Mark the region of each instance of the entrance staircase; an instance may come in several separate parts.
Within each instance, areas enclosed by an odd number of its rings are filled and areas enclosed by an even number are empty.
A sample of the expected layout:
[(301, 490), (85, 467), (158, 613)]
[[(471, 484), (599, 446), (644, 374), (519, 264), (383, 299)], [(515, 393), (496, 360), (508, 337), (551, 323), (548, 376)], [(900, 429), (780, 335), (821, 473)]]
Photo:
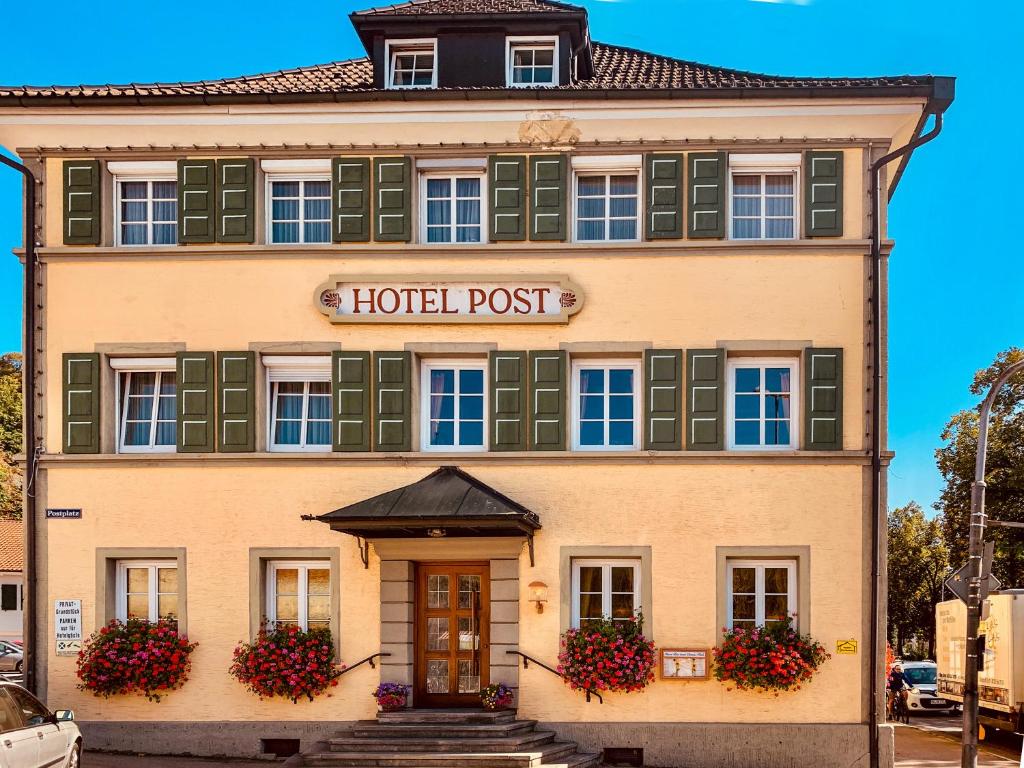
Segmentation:
[(601, 763), (601, 754), (578, 753), (576, 743), (556, 740), (555, 732), (538, 729), (536, 720), (517, 720), (514, 711), (404, 709), (398, 712), (379, 713), (376, 720), (362, 721), (315, 745), (312, 750), (294, 756), (287, 761), (288, 767), (360, 768), (593, 768)]

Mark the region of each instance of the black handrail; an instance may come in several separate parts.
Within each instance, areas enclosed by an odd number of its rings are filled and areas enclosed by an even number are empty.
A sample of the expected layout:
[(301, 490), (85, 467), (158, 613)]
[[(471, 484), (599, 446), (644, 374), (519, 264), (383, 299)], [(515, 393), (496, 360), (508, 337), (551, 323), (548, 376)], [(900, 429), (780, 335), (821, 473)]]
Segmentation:
[[(523, 662), (523, 668), (527, 669), (531, 661), (539, 666), (552, 673), (564, 680), (566, 679), (564, 675), (555, 669), (532, 657), (518, 650), (507, 650), (506, 653), (512, 655), (516, 655), (522, 658)], [(591, 695), (597, 697), (598, 701), (603, 704), (603, 699), (600, 693), (596, 691), (585, 690), (586, 701), (591, 702)]]
[(338, 675), (344, 674), (356, 668), (365, 663), (369, 663), (370, 667), (375, 669), (376, 665), (373, 659), (380, 657), (389, 657), (393, 654), (389, 652), (378, 652), (367, 657), (354, 664), (345, 667)]

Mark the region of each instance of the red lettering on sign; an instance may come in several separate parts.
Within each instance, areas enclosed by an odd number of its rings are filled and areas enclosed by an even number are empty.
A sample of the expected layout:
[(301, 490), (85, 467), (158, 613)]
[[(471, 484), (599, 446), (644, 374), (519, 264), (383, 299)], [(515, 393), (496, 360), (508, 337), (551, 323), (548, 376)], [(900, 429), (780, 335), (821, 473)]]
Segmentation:
[(442, 314), (457, 314), (459, 310), (457, 308), (450, 308), (448, 304), (448, 288), (440, 288), (441, 296), (441, 304), (442, 308), (441, 310)]
[(483, 306), (487, 298), (485, 291), (478, 288), (469, 288), (469, 314), (476, 314), (477, 307)]
[[(385, 314), (394, 314), (398, 309), (400, 302), (400, 298), (398, 292), (392, 288), (385, 288), (380, 291), (377, 298), (377, 307), (379, 311)], [(390, 294), (391, 304), (391, 308), (387, 309), (384, 304), (385, 294)]]
[(513, 294), (516, 304), (513, 310), (514, 314), (529, 314), (531, 309), (531, 304), (529, 300), (528, 289), (520, 287), (515, 289)]
[(420, 312), (423, 314), (437, 314), (436, 301), (437, 288), (422, 288), (420, 295)]
[(547, 292), (547, 288), (534, 288), (530, 291), (535, 294), (538, 303), (537, 308), (537, 313), (544, 314), (546, 312), (544, 303)]
[[(493, 290), (490, 294), (488, 302), (492, 313), (502, 315), (508, 312), (512, 302), (512, 297), (509, 291), (504, 288), (498, 288)], [(498, 307), (495, 302), (495, 297), (503, 296), (504, 304), (502, 308)]]
[(405, 305), (404, 314), (414, 314), (413, 303), (413, 299), (412, 297), (414, 293), (418, 292), (419, 289), (413, 288), (403, 288), (399, 291), (405, 296)]
[(360, 293), (362, 289), (358, 288), (353, 288), (353, 314), (361, 314), (361, 305), (366, 304), (370, 314), (376, 313), (375, 302), (375, 289), (372, 288), (366, 289), (370, 297), (363, 299), (360, 298)]

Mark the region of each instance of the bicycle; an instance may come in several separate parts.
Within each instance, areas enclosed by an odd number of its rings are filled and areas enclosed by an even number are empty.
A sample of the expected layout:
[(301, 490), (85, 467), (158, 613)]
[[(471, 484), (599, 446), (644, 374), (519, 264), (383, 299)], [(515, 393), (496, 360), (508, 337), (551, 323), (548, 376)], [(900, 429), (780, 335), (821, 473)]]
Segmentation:
[(894, 722), (902, 722), (909, 726), (910, 718), (910, 711), (907, 702), (905, 692), (901, 691), (894, 697), (892, 706)]

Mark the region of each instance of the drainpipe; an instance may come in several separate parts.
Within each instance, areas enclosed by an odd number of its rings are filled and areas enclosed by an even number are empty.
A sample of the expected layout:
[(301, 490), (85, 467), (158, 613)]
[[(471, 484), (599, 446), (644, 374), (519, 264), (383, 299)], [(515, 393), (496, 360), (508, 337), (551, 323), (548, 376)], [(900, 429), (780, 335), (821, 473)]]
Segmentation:
[(25, 472), (23, 484), (23, 515), (25, 526), (25, 564), (23, 594), (24, 609), (23, 622), (24, 661), (23, 665), (25, 686), (30, 692), (36, 693), (36, 500), (35, 483), (37, 468), (36, 433), (36, 347), (34, 332), (37, 324), (35, 228), (36, 224), (36, 177), (26, 166), (0, 154), (1, 163), (23, 174), (25, 187), (24, 234), (25, 264), (24, 277), (23, 377), (23, 426), (25, 453)]
[(870, 297), (872, 316), (872, 394), (871, 445), (872, 467), (871, 497), (872, 519), (871, 529), (872, 543), (870, 669), (869, 700), (869, 747), (871, 768), (879, 767), (878, 714), (879, 644), (878, 640), (880, 596), (879, 583), (881, 572), (880, 519), (883, 512), (881, 500), (882, 443), (881, 438), (881, 389), (882, 385), (881, 362), (881, 248), (880, 175), (883, 168), (892, 161), (906, 155), (938, 136), (942, 128), (944, 111), (953, 100), (954, 78), (936, 77), (932, 97), (926, 107), (925, 113), (934, 115), (933, 127), (927, 134), (920, 134), (906, 145), (883, 156), (870, 165), (871, 256), (872, 272)]

